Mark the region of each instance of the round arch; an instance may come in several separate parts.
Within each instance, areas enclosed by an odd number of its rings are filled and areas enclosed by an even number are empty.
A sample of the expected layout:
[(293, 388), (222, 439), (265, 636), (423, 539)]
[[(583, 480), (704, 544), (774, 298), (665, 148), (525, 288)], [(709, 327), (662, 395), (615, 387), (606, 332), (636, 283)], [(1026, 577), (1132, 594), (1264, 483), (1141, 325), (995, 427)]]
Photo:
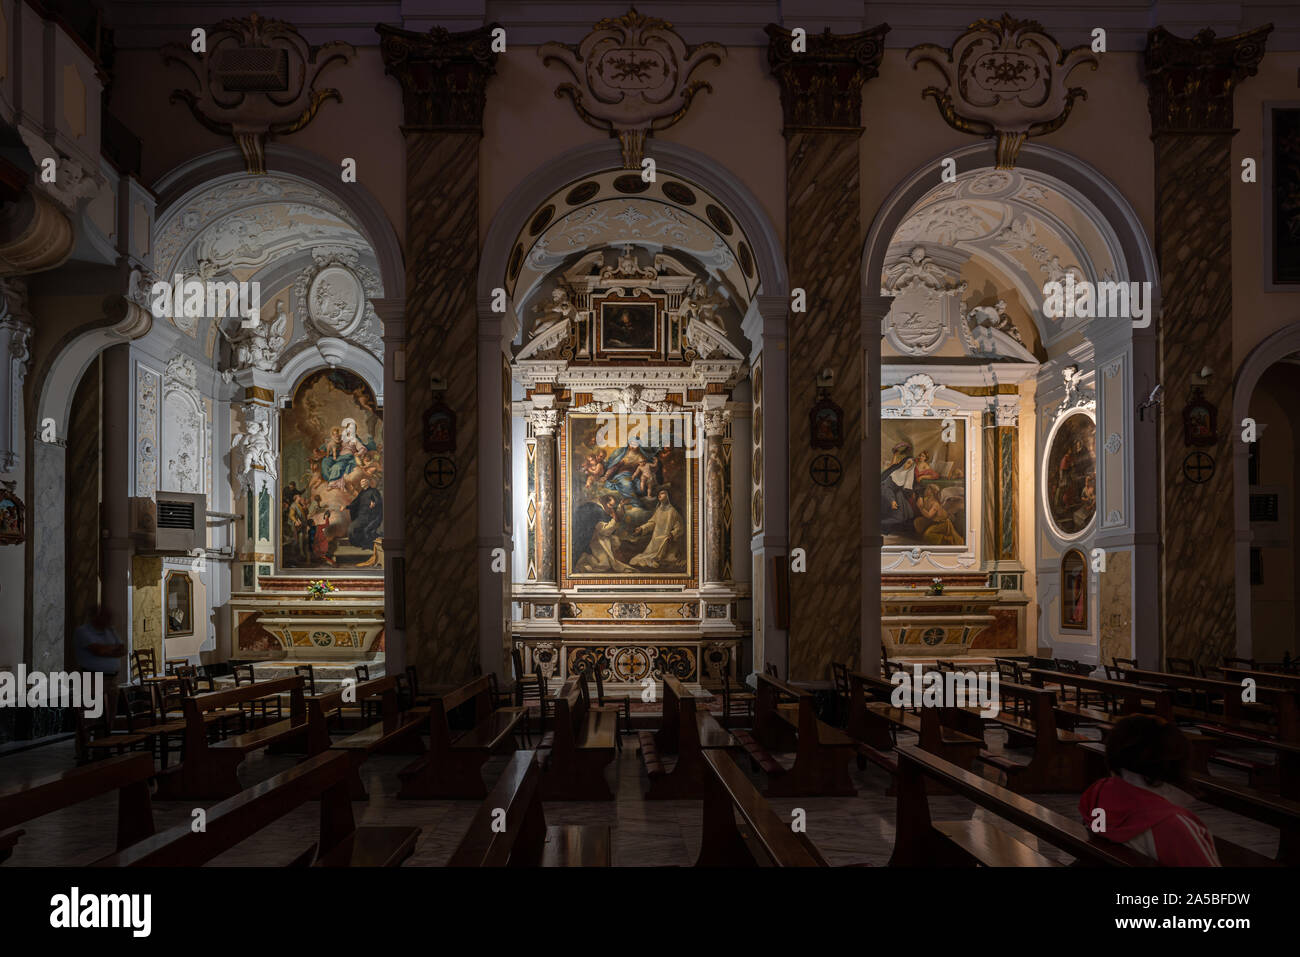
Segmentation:
[[(486, 301), (503, 282), (516, 234), (539, 204), (566, 185), (582, 177), (621, 168), (622, 156), (618, 143), (613, 139), (575, 147), (542, 165), (515, 187), (494, 213), (487, 232), (480, 261), (478, 292), (479, 301)], [(771, 222), (754, 195), (738, 183), (714, 160), (680, 144), (647, 140), (647, 151), (663, 169), (692, 181), (713, 193), (734, 217), (752, 245), (762, 295), (783, 296), (789, 291), (783, 253)]]
[[(1235, 536), (1235, 585), (1237, 636), (1237, 654), (1244, 657), (1252, 657), (1253, 642), (1249, 562), (1250, 562), (1251, 532), (1249, 510), (1249, 451), (1245, 442), (1234, 442), (1233, 467), (1233, 501)], [(1251, 399), (1264, 373), (1278, 361), (1300, 351), (1300, 321), (1296, 321), (1276, 331), (1253, 348), (1242, 363), (1234, 377), (1232, 417), (1226, 426), (1231, 429), (1248, 416)]]
[(301, 351), (282, 367), (280, 374), (286, 396), (292, 397), (303, 380), (313, 372), (340, 366), (359, 375), (374, 394), (376, 403), (382, 408), (384, 403), (384, 373), (383, 364), (366, 350), (341, 340), (330, 340), (330, 347), (339, 351), (332, 353), (333, 363), (328, 362), (320, 350), (319, 346)]
[[(623, 168), (619, 142), (607, 139), (579, 145), (538, 166), (511, 191), (490, 216), (479, 261), (477, 292), (479, 327), (479, 385), (482, 397), (501, 395), (505, 386), (501, 357), (509, 357), (511, 344), (521, 325), (511, 301), (504, 316), (490, 311), (494, 290), (506, 286), (510, 260), (518, 235), (545, 200), (579, 179)], [(764, 364), (764, 389), (783, 389), (785, 378), (784, 318), (789, 302), (789, 282), (781, 240), (757, 197), (715, 159), (679, 144), (650, 138), (645, 152), (655, 160), (659, 171), (683, 179), (712, 194), (750, 244), (758, 280), (742, 323), (756, 354), (762, 347), (761, 340), (779, 328), (781, 340)], [(491, 571), (490, 549), (500, 545), (511, 551), (509, 539), (501, 533), (510, 526), (501, 495), (504, 467), (501, 451), (509, 437), (503, 434), (502, 408), (490, 400), (478, 402), (480, 572), (479, 576), (480, 664), (485, 671), (501, 658), (501, 626), (510, 616), (499, 575)], [(763, 540), (784, 545), (786, 530), (785, 499), (786, 449), (768, 447), (764, 454), (765, 492), (773, 505), (767, 512)], [(785, 435), (784, 403), (772, 402), (765, 420), (765, 432)], [(778, 657), (784, 660), (784, 637)]]
[[(1159, 594), (1159, 432), (1151, 421), (1141, 425), (1136, 421), (1136, 390), (1158, 382), (1154, 326), (1138, 329), (1127, 323), (1123, 327), (1085, 328), (1084, 336), (1111, 351), (1128, 349), (1132, 359), (1123, 384), (1122, 414), (1128, 441), (1124, 528), (1107, 531), (1098, 527), (1096, 542), (1102, 546), (1129, 549), (1133, 554), (1131, 635), (1134, 652), (1149, 662), (1162, 659), (1161, 613), (1157, 602), (1135, 600), (1137, 595)], [(1025, 144), (1016, 165), (1057, 181), (1099, 230), (1114, 255), (1118, 281), (1149, 282), (1152, 293), (1151, 316), (1160, 316), (1160, 276), (1155, 250), (1133, 205), (1106, 177), (1088, 163), (1068, 153), (1038, 144)], [(958, 177), (996, 167), (996, 145), (989, 140), (946, 152), (915, 168), (893, 189), (875, 213), (863, 247), (861, 263), (864, 302), (879, 299), (881, 277), (892, 238), (913, 209), (937, 184), (937, 173), (945, 159), (954, 159)], [(864, 450), (865, 457), (879, 457), (879, 447)], [(875, 375), (880, 382), (880, 353), (876, 351)], [(868, 441), (879, 446), (879, 430), (873, 430)]]
[[(404, 260), (396, 232), (376, 198), (360, 183), (352, 183), (342, 190), (337, 168), (315, 153), (275, 143), (266, 147), (266, 165), (268, 173), (282, 173), (308, 182), (343, 205), (355, 217), (376, 255), (386, 299), (403, 299), (405, 294), (405, 273)], [(154, 185), (160, 220), (174, 206), (219, 177), (245, 173), (244, 159), (238, 149), (232, 146), (204, 154), (181, 164), (162, 176)]]

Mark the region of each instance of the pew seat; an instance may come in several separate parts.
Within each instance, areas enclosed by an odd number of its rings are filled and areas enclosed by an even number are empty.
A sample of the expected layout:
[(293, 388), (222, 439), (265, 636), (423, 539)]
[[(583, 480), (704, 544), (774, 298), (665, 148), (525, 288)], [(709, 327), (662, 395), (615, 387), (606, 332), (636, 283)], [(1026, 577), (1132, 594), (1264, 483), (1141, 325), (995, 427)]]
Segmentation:
[(342, 752), (324, 752), (207, 808), (205, 829), (195, 832), (189, 819), (97, 861), (94, 866), (202, 866), (305, 803), (320, 801), (318, 841), (291, 863), (327, 867), (356, 866), (397, 866), (413, 852), (420, 827), (355, 827), (350, 794), (351, 758)]
[(491, 792), (479, 809), (447, 865), (451, 867), (494, 867), (517, 866), (566, 867), (606, 867), (612, 865), (612, 845), (609, 826), (603, 825), (547, 825), (541, 795), (542, 774), (537, 752), (528, 750), (515, 752)]
[(985, 866), (992, 867), (1052, 867), (1061, 866), (1055, 861), (1046, 857), (1001, 829), (983, 820), (935, 822), (933, 828)]

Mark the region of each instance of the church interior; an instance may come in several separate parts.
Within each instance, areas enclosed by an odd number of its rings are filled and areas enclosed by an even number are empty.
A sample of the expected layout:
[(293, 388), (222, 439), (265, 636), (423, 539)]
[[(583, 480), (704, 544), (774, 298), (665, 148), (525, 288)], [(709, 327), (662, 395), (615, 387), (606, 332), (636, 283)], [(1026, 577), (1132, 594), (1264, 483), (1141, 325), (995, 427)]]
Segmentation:
[[(0, 0), (0, 870), (102, 866), (451, 866), (1286, 867), (1300, 863), (1300, 390), (1300, 10), (1281, 2), (876, 2), (470, 2), (206, 4), (152, 0)], [(1186, 829), (1116, 825), (1135, 807)]]

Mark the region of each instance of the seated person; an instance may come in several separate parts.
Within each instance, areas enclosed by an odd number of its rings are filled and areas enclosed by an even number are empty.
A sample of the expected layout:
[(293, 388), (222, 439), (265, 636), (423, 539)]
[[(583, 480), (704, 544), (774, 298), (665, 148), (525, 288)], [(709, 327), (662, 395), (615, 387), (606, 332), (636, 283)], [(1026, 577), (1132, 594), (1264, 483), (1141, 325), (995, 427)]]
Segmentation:
[(1183, 806), (1192, 799), (1176, 786), (1184, 781), (1190, 746), (1176, 725), (1152, 715), (1130, 715), (1117, 721), (1106, 742), (1106, 761), (1111, 775), (1092, 784), (1080, 799), (1079, 808), (1084, 824), (1092, 828), (1096, 808), (1105, 811), (1104, 829), (1098, 833), (1114, 842), (1124, 844), (1167, 866), (1221, 866), (1212, 835), (1198, 817)]

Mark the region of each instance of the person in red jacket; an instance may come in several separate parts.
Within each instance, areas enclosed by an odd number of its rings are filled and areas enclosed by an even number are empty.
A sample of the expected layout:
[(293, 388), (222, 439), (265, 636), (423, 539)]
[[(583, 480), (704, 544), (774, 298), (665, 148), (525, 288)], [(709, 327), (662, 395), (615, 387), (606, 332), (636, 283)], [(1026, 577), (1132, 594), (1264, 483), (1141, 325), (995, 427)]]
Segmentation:
[(1192, 799), (1177, 786), (1186, 780), (1186, 765), (1190, 749), (1187, 740), (1174, 724), (1151, 715), (1130, 715), (1118, 721), (1107, 739), (1106, 758), (1111, 775), (1092, 784), (1083, 794), (1078, 807), (1085, 824), (1109, 840), (1127, 845), (1167, 866), (1220, 866), (1212, 834), (1199, 818), (1185, 807)]

